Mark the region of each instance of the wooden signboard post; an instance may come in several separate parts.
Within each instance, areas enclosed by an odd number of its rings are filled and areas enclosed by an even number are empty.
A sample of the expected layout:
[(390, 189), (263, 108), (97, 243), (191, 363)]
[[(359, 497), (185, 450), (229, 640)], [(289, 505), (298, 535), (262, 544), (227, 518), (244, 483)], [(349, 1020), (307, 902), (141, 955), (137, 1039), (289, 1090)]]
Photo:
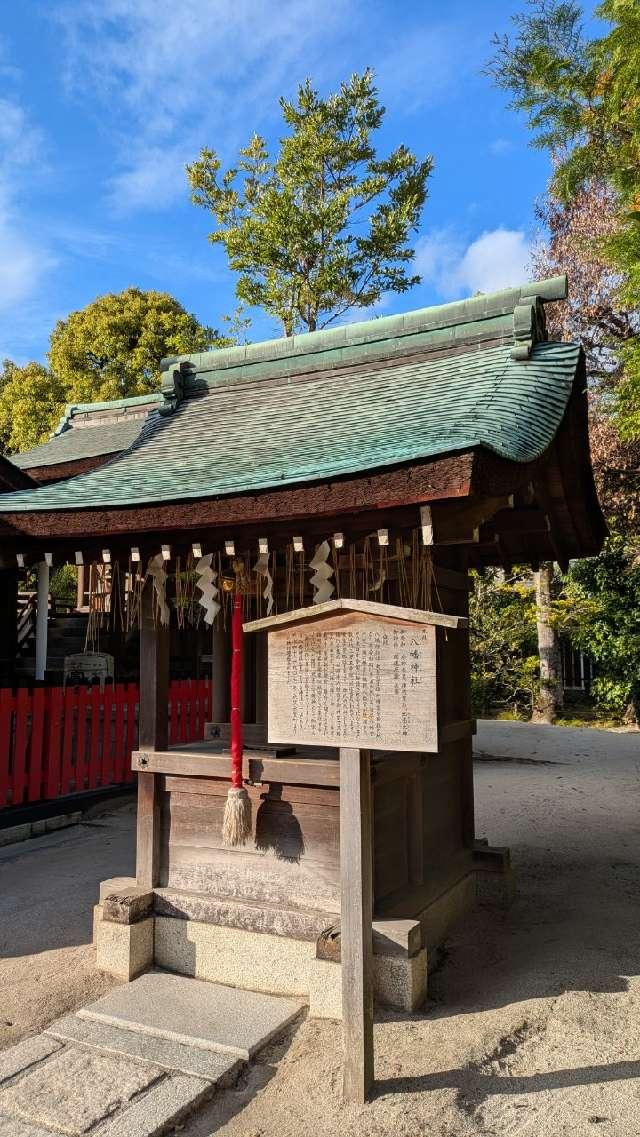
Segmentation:
[(340, 844), (342, 1005), (345, 1058), (343, 1089), (345, 1100), (364, 1103), (373, 1083), (373, 1039), (372, 924), (373, 920), (371, 750), (434, 752), (438, 751), (437, 678), (437, 625), (456, 628), (460, 618), (364, 601), (338, 600), (245, 624), (246, 631), (268, 630), (268, 739), (270, 743), (337, 746), (340, 754)]

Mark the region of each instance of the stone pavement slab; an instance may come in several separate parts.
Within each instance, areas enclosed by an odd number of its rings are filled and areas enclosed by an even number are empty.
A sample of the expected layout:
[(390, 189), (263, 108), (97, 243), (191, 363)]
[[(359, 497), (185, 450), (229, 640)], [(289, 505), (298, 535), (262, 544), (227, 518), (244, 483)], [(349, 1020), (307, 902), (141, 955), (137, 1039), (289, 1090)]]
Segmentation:
[(0, 1137), (52, 1137), (50, 1130), (44, 1130), (40, 1127), (36, 1127), (5, 1115), (0, 1115)]
[(103, 1022), (87, 1019), (75, 1014), (71, 1014), (59, 1020), (47, 1029), (47, 1034), (58, 1040), (80, 1044), (110, 1053), (127, 1056), (135, 1060), (149, 1062), (169, 1072), (178, 1072), (205, 1080), (214, 1085), (227, 1084), (241, 1068), (243, 1061), (232, 1054), (207, 1050), (113, 1026)]
[(302, 1004), (294, 1000), (247, 991), (162, 972), (148, 972), (130, 983), (114, 989), (97, 1001), (78, 1012), (80, 1017), (208, 1050), (223, 1051), (248, 1059), (297, 1016)]
[(212, 1083), (178, 1074), (164, 1080), (98, 1129), (94, 1137), (155, 1137), (160, 1134), (165, 1134), (167, 1125), (177, 1123), (212, 1092)]
[(134, 1063), (124, 1058), (72, 1046), (61, 1048), (45, 1062), (31, 1068), (18, 1080), (0, 1091), (0, 1114), (9, 1114), (23, 1121), (73, 1137), (80, 1137), (123, 1106), (126, 1102), (164, 1076), (164, 1072), (151, 1064)]
[(0, 1084), (4, 1082), (33, 1065), (42, 1061), (60, 1048), (60, 1044), (52, 1038), (40, 1035), (26, 1039), (20, 1043), (0, 1053)]

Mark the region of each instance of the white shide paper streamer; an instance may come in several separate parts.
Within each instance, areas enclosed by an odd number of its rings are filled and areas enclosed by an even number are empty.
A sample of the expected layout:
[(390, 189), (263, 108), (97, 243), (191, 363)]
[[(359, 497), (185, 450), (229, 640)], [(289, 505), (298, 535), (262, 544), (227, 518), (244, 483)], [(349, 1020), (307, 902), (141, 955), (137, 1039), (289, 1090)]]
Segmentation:
[(197, 578), (196, 585), (202, 594), (198, 599), (198, 603), (204, 610), (204, 621), (208, 626), (212, 624), (221, 606), (217, 599), (219, 591), (216, 585), (217, 573), (211, 567), (213, 555), (211, 553), (200, 557), (195, 566), (195, 570)]
[(309, 581), (315, 590), (313, 598), (313, 604), (320, 604), (330, 599), (335, 589), (334, 584), (330, 579), (333, 574), (333, 567), (327, 563), (330, 552), (330, 543), (326, 540), (316, 547), (315, 554), (309, 565), (314, 572)]
[(161, 553), (149, 559), (147, 573), (152, 578), (154, 587), (154, 591), (162, 625), (168, 625), (170, 617), (170, 610), (166, 600), (166, 579), (167, 581), (165, 562)]
[(268, 552), (262, 552), (259, 556), (254, 566), (254, 571), (265, 579), (265, 587), (263, 593), (263, 597), (267, 602), (267, 615), (271, 615), (274, 603), (273, 596), (273, 580), (269, 570), (269, 556)]

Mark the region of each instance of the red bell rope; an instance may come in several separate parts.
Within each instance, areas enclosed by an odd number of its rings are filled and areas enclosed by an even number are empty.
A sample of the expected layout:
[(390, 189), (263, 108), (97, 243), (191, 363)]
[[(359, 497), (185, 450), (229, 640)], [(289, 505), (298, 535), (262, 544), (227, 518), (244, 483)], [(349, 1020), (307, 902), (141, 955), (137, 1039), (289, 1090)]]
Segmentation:
[(242, 765), (243, 761), (243, 728), (241, 708), (243, 665), (243, 622), (242, 597), (237, 592), (234, 597), (232, 622), (231, 691), (230, 689), (231, 712), (230, 720), (231, 730), (230, 748), (231, 752), (231, 784), (234, 789), (241, 789), (243, 785)]

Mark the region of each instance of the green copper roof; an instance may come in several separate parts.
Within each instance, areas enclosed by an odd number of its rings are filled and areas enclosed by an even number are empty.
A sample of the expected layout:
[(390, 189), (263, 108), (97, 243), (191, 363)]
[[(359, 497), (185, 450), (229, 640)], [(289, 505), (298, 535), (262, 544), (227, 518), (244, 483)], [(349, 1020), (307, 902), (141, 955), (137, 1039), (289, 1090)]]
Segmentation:
[(68, 405), (54, 433), (48, 441), (21, 453), (11, 456), (11, 462), (19, 468), (26, 469), (62, 464), (89, 458), (118, 453), (128, 448), (138, 436), (144, 423), (144, 410), (162, 402), (161, 393), (152, 393), (146, 395), (120, 399), (108, 402)]
[(454, 355), (428, 351), (419, 358), (391, 358), (308, 373), (264, 375), (260, 370), (253, 383), (247, 373), (218, 380), (198, 394), (198, 382), (171, 415), (150, 414), (139, 437), (128, 450), (96, 470), (47, 487), (0, 495), (0, 512), (111, 507), (218, 496), (346, 475), (482, 446), (518, 463), (537, 458), (551, 443), (569, 400), (580, 351), (578, 344), (542, 342), (534, 345), (529, 358), (513, 359), (513, 335), (509, 342), (458, 349)]

